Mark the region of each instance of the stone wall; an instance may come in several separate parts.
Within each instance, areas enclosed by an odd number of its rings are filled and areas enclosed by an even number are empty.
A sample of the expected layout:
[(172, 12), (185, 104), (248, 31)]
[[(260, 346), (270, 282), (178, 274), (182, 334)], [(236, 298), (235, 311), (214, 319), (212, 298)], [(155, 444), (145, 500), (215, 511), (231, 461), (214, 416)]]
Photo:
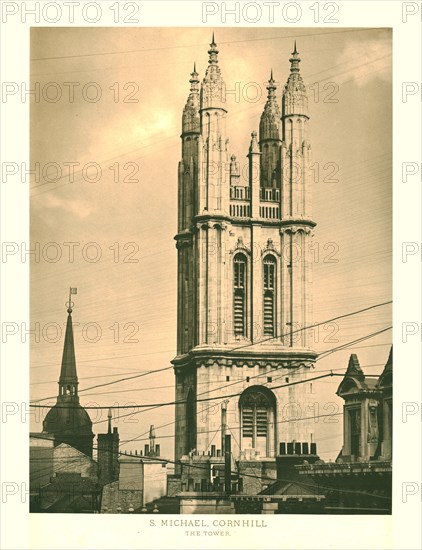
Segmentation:
[(101, 513), (128, 513), (131, 508), (135, 509), (140, 508), (143, 504), (143, 493), (141, 490), (127, 489), (119, 489), (119, 481), (115, 481), (104, 486), (102, 490), (101, 507)]

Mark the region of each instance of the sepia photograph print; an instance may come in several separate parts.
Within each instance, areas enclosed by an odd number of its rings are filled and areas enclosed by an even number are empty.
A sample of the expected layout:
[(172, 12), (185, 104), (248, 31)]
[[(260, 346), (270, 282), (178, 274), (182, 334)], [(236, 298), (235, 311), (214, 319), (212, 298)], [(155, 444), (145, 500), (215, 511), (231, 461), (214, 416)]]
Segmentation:
[[(25, 257), (30, 265), (30, 373), (29, 510), (35, 514), (151, 514), (149, 526), (184, 525), (225, 531), (229, 527), (262, 527), (268, 518), (229, 518), (225, 515), (267, 515), (283, 514), (388, 515), (392, 513), (393, 394), (392, 247), (392, 29), (367, 27), (35, 27), (30, 29), (30, 241)], [(224, 515), (224, 519), (191, 518), (195, 515)], [(183, 519), (159, 515), (189, 515)]]

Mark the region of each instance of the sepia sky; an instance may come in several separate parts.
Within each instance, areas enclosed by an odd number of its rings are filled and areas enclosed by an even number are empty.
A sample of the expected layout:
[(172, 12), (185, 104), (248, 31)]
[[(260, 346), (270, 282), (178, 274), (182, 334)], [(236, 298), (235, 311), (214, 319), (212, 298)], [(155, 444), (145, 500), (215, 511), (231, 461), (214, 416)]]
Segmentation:
[[(208, 59), (207, 51), (213, 28), (31, 28), (31, 68), (32, 87), (39, 82), (40, 98), (31, 104), (31, 165), (50, 166), (48, 176), (53, 179), (53, 162), (62, 168), (62, 178), (56, 182), (33, 178), (31, 193), (31, 247), (39, 246), (40, 253), (31, 266), (31, 326), (39, 322), (40, 339), (31, 341), (31, 399), (52, 398), (41, 403), (54, 403), (60, 369), (69, 285), (78, 288), (73, 315), (81, 403), (101, 406), (158, 403), (174, 400), (174, 378), (172, 369), (110, 385), (114, 380), (168, 367), (176, 352), (176, 278), (177, 164), (180, 158), (181, 113), (189, 91), (189, 80), (194, 60), (202, 80)], [(257, 130), (266, 95), (265, 84), (272, 67), (278, 85), (277, 96), (281, 105), (281, 91), (289, 73), (289, 59), (295, 37), (301, 60), (301, 73), (308, 88), (311, 140), (317, 182), (313, 189), (313, 217), (315, 221), (314, 322), (319, 322), (391, 299), (391, 32), (387, 29), (216, 28), (215, 33), (221, 70), (229, 91), (227, 132), (231, 151), (244, 164), (252, 130)], [(325, 459), (335, 459), (342, 446), (342, 402), (334, 394), (342, 378), (336, 377), (315, 382), (315, 408), (302, 414), (337, 414), (314, 420), (319, 454)], [(174, 407), (168, 406), (116, 420), (124, 450), (144, 448), (150, 424), (154, 424), (163, 456), (173, 457)], [(391, 304), (319, 328), (315, 350), (320, 353), (392, 325)], [(387, 359), (393, 332), (388, 332), (319, 360), (315, 372), (345, 371), (350, 353), (356, 353), (366, 374), (380, 374)], [(105, 430), (107, 411), (90, 411), (95, 434)], [(88, 181), (96, 176), (93, 169), (80, 170), (89, 163), (98, 163), (102, 171), (99, 181)], [(76, 163), (73, 182), (65, 163)], [(53, 103), (55, 90), (61, 90), (62, 98)], [(33, 421), (32, 430), (39, 431), (42, 423)], [(99, 89), (103, 93), (98, 101), (92, 101)], [(139, 166), (139, 171), (130, 178), (133, 166)], [(80, 391), (103, 383), (108, 385)], [(62, 257), (53, 261), (59, 250)]]

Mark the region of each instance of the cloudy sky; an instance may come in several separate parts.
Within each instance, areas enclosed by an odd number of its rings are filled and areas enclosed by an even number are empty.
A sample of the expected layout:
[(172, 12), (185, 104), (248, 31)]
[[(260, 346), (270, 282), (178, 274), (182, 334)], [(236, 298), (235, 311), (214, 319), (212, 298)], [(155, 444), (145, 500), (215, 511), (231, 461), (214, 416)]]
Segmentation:
[[(39, 163), (41, 177), (33, 179), (31, 193), (31, 247), (39, 246), (40, 256), (31, 266), (31, 323), (38, 326), (42, 337), (31, 342), (31, 399), (54, 403), (61, 361), (68, 286), (78, 287), (74, 311), (76, 353), (82, 404), (117, 405), (158, 403), (175, 399), (172, 369), (106, 386), (88, 388), (169, 366), (176, 350), (176, 274), (177, 164), (180, 157), (181, 114), (189, 89), (189, 79), (194, 60), (202, 79), (207, 63), (211, 28), (31, 28), (31, 83), (39, 83), (40, 99), (31, 104), (31, 164)], [(315, 166), (314, 217), (316, 221), (314, 279), (314, 322), (319, 322), (391, 299), (391, 32), (387, 29), (342, 29), (216, 28), (220, 64), (228, 91), (228, 133), (232, 152), (245, 161), (251, 131), (257, 130), (266, 95), (264, 84), (272, 67), (278, 85), (278, 98), (289, 71), (289, 59), (295, 37), (301, 57), (301, 71), (308, 88), (311, 122), (311, 142)], [(320, 353), (392, 325), (389, 305), (321, 327), (314, 348)], [(117, 423), (125, 449), (141, 449), (150, 425), (155, 424), (164, 456), (172, 457), (174, 409), (169, 406), (118, 419)], [(392, 335), (391, 330), (317, 362), (317, 372), (346, 370), (349, 354), (355, 352), (368, 375), (381, 372), (388, 355)], [(341, 448), (342, 416), (316, 419), (315, 431), (322, 459), (335, 458)], [(341, 411), (342, 402), (334, 396), (340, 377), (316, 383), (315, 410), (322, 414)], [(91, 413), (96, 434), (105, 428), (106, 412)], [(35, 421), (31, 429), (41, 429)]]

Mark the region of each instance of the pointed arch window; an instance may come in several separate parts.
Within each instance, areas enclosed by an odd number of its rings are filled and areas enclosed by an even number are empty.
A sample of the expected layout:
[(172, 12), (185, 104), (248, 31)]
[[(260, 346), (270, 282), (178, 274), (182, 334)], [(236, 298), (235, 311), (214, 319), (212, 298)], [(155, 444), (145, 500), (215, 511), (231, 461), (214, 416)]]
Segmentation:
[(247, 324), (246, 320), (247, 308), (246, 300), (247, 294), (247, 260), (244, 254), (239, 253), (235, 255), (233, 268), (234, 272), (233, 289), (233, 308), (234, 330), (235, 336), (246, 336), (246, 328)]
[(276, 293), (277, 267), (276, 260), (273, 255), (268, 255), (264, 258), (263, 267), (263, 328), (264, 336), (276, 336), (275, 326), (276, 328)]

